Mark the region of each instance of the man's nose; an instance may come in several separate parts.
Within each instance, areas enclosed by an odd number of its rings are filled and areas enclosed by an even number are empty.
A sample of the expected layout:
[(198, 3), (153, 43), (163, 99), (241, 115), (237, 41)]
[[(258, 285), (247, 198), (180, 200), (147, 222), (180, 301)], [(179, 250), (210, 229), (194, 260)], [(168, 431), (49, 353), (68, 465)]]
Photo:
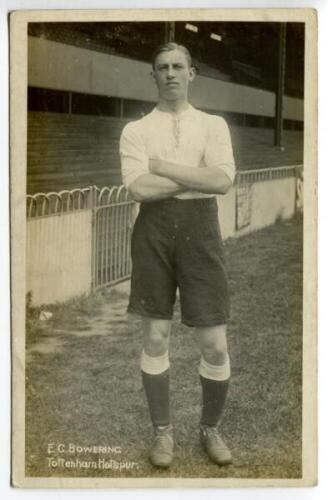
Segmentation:
[(167, 78), (173, 78), (174, 76), (174, 72), (173, 68), (169, 66), (168, 69), (167, 74)]

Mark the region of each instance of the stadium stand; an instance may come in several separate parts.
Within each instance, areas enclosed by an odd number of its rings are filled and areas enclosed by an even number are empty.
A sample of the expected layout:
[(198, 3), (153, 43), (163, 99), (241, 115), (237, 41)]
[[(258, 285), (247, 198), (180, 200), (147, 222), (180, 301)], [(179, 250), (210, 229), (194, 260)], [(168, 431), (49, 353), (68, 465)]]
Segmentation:
[[(58, 191), (95, 185), (99, 187), (121, 185), (119, 153), (119, 139), (122, 128), (128, 122), (150, 111), (155, 103), (148, 67), (154, 48), (166, 39), (168, 22), (126, 22), (68, 23), (28, 23), (29, 43), (27, 177), (27, 193)], [(303, 66), (304, 26), (300, 23), (288, 23), (286, 43), (286, 69), (285, 82), (286, 112), (284, 116), (283, 148), (274, 148), (275, 113), (273, 96), (276, 91), (279, 23), (194, 22), (191, 32), (185, 22), (176, 22), (174, 28), (176, 41), (190, 47), (202, 84), (202, 92), (196, 91), (196, 106), (211, 113), (220, 114), (226, 119), (230, 127), (237, 169), (242, 170), (290, 165), (303, 163)], [(213, 33), (220, 34), (220, 43), (212, 39)], [(115, 81), (116, 72), (122, 80)], [(108, 86), (97, 85), (104, 80)], [(217, 91), (221, 97), (218, 104)], [(65, 71), (61, 71), (65, 60)]]
[[(91, 185), (101, 187), (121, 184), (119, 154), (118, 147), (120, 134), (123, 127), (132, 118), (126, 119), (61, 113), (29, 112), (28, 118), (27, 183), (27, 193), (32, 194), (67, 189), (80, 188)], [(291, 130), (284, 130), (284, 150), (273, 148), (273, 129), (253, 127), (243, 127), (230, 125), (237, 169), (242, 170), (258, 168), (264, 168), (303, 163), (303, 135), (301, 131)]]

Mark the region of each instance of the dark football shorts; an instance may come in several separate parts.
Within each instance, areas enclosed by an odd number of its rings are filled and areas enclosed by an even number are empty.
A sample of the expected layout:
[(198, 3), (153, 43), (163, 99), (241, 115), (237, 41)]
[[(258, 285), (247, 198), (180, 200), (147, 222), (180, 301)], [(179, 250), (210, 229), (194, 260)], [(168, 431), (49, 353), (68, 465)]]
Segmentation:
[(164, 319), (172, 318), (177, 289), (179, 289), (182, 323), (189, 326), (211, 326), (225, 324), (229, 318), (229, 297), (222, 242), (219, 227), (217, 202), (215, 197), (183, 200), (176, 198), (169, 198), (161, 201), (141, 203), (139, 213), (134, 226), (131, 243), (133, 263), (130, 300), (127, 312), (151, 318)]

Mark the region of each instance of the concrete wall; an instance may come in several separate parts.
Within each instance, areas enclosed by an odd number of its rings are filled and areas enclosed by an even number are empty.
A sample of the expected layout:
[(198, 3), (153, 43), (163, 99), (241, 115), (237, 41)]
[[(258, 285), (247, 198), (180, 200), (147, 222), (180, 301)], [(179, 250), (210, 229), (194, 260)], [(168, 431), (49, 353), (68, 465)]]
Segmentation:
[[(271, 225), (277, 221), (277, 219), (288, 219), (295, 213), (296, 203), (296, 182), (295, 178), (287, 178), (285, 179), (278, 179), (260, 183), (256, 183), (252, 186), (251, 199), (251, 223), (248, 232), (260, 229)], [(244, 232), (248, 230), (247, 229), (240, 230)]]
[(230, 189), (226, 195), (218, 196), (219, 217), (221, 233), (223, 239), (226, 239), (230, 237), (234, 237), (236, 232), (235, 228), (236, 212), (236, 190), (235, 186), (231, 189)]
[[(105, 54), (34, 37), (29, 37), (28, 52), (28, 82), (30, 86), (110, 96), (155, 102), (157, 98), (157, 93), (155, 85), (150, 75), (151, 66), (147, 63), (117, 56)], [(273, 117), (275, 112), (275, 97), (273, 93), (259, 89), (235, 84), (202, 76), (198, 76), (191, 85), (190, 100), (197, 107), (214, 110), (227, 111)], [(284, 102), (285, 111), (284, 118), (303, 121), (303, 100), (285, 97)]]
[(219, 216), (222, 238), (237, 237), (263, 228), (271, 225), (279, 219), (286, 219), (290, 218), (295, 214), (296, 204), (296, 179), (293, 177), (284, 178), (257, 182), (253, 183), (250, 188), (250, 193), (251, 213), (250, 224), (240, 229), (236, 230), (236, 186), (226, 195), (218, 197), (219, 212)]
[(91, 247), (91, 219), (92, 213), (90, 209), (71, 213), (27, 219), (27, 253), (26, 260), (27, 264), (26, 287), (27, 292), (31, 291), (33, 305), (39, 305), (65, 301), (75, 296), (90, 292), (92, 272)]

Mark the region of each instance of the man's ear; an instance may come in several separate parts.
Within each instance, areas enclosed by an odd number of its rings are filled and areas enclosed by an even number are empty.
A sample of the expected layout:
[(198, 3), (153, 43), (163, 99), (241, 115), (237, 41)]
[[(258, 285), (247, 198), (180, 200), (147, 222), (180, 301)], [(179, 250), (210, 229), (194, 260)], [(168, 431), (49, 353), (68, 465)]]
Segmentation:
[(192, 65), (189, 69), (189, 81), (192, 82), (196, 76), (196, 68), (193, 66)]

